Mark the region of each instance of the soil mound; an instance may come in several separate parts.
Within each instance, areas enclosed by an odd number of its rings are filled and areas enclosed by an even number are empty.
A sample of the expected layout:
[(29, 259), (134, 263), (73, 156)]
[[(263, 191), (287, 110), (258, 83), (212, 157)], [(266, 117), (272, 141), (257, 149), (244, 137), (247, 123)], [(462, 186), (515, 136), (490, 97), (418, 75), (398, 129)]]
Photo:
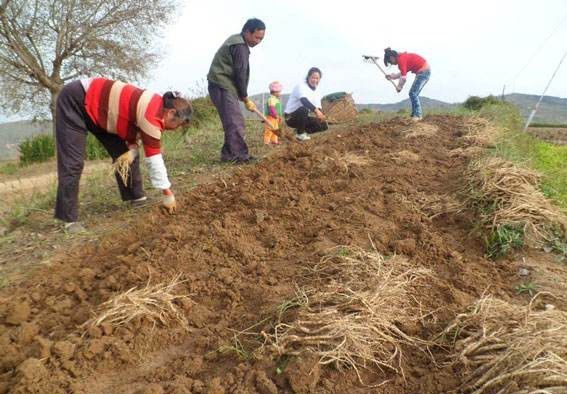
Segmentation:
[[(399, 119), (329, 132), (306, 144), (290, 144), (257, 165), (240, 167), (233, 176), (197, 188), (181, 199), (182, 212), (170, 218), (156, 210), (142, 217), (136, 225), (61, 256), (56, 262), (17, 287), (4, 290), (0, 297), (0, 392), (29, 393), (258, 393), (299, 392), (388, 393), (447, 392), (459, 386), (459, 371), (436, 366), (426, 352), (402, 345), (400, 358), (406, 376), (376, 367), (361, 370), (362, 379), (352, 370), (319, 365), (311, 355), (294, 358), (276, 358), (256, 350), (262, 348), (261, 332), (273, 333), (273, 323), (284, 309), (289, 313), (285, 319), (293, 320), (293, 304), (298, 286), (310, 285), (303, 269), (314, 264), (334, 248), (343, 245), (375, 250), (383, 256), (402, 255), (418, 269), (430, 271), (430, 280), (416, 292), (412, 304), (418, 305), (422, 313), (414, 324), (398, 324), (397, 329), (408, 335), (425, 339), (438, 332), (491, 284), (492, 293), (506, 298), (502, 277), (510, 273), (483, 258), (482, 242), (470, 237), (471, 224), (463, 214), (440, 203), (434, 212), (426, 201), (440, 201), (440, 196), (451, 196), (461, 185), (467, 158), (448, 153), (460, 147), (465, 121), (460, 117), (433, 116), (413, 126)], [(103, 304), (127, 292), (164, 287), (177, 277), (170, 308), (184, 315), (183, 324), (163, 324), (159, 318), (151, 319), (141, 313), (117, 326), (110, 323), (90, 324)], [(389, 382), (373, 388), (361, 385), (360, 381), (373, 385)]]

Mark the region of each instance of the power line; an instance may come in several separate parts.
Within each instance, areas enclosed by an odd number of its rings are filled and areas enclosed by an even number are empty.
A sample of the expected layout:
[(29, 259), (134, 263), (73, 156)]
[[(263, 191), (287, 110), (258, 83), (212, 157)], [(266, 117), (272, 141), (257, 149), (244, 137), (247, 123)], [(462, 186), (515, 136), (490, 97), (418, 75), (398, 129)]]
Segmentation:
[(530, 114), (526, 123), (523, 131), (525, 132), (529, 126), (532, 120), (536, 113), (539, 106), (549, 87), (552, 81), (556, 75), (563, 61), (567, 55), (567, 50), (562, 57), (559, 63), (551, 77), (544, 90), (542, 94), (534, 107), (534, 108)]
[(533, 53), (525, 64), (515, 75), (515, 76), (508, 81), (505, 86), (513, 83), (520, 75), (531, 63), (548, 42), (557, 32), (567, 19), (567, 13), (560, 22)]

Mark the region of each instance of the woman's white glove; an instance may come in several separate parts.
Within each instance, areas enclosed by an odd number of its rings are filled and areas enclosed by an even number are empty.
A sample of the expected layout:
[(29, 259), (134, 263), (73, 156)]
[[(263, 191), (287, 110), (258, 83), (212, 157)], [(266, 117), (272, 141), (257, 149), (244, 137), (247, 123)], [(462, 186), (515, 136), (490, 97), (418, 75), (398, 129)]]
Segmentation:
[(162, 154), (159, 154), (144, 158), (148, 167), (150, 180), (153, 187), (157, 189), (165, 190), (170, 188), (171, 184), (168, 178), (167, 171), (163, 158)]
[(164, 208), (167, 213), (171, 214), (175, 213), (176, 209), (176, 201), (173, 192), (169, 189), (167, 189), (163, 190), (162, 204)]

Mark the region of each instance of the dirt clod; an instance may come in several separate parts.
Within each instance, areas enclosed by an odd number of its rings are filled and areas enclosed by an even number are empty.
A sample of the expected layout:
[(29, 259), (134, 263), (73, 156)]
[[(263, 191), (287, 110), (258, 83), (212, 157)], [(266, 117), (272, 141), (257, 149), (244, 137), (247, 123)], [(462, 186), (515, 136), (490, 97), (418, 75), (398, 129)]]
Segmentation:
[(31, 309), (29, 303), (24, 301), (24, 302), (15, 303), (10, 306), (6, 319), (6, 323), (13, 325), (19, 325), (28, 320), (31, 313)]

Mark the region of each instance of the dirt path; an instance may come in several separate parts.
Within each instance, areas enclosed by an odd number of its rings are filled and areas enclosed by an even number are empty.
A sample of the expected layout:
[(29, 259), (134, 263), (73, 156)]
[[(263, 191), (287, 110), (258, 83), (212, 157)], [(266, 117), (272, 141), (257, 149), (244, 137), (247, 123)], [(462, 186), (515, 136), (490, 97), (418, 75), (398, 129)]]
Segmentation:
[[(356, 393), (445, 393), (457, 389), (461, 372), (434, 363), (426, 353), (404, 347), (404, 376), (374, 369), (364, 372), (364, 381), (373, 385), (388, 382), (378, 388), (363, 387), (354, 371), (339, 372), (331, 367), (322, 368), (308, 358), (283, 360), (268, 353), (249, 354), (262, 343), (261, 331), (269, 332), (276, 311), (295, 297), (297, 286), (306, 285), (305, 267), (318, 261), (333, 247), (345, 244), (367, 248), (373, 244), (382, 255), (404, 254), (415, 266), (430, 270), (431, 280), (416, 296), (423, 310), (423, 319), (413, 327), (401, 327), (409, 334), (428, 339), (488, 288), (504, 300), (515, 296), (510, 283), (516, 266), (484, 260), (482, 242), (471, 235), (473, 223), (467, 215), (446, 213), (442, 203), (461, 186), (466, 159), (449, 153), (460, 146), (463, 118), (436, 115), (417, 125), (398, 120), (334, 131), (319, 136), (309, 143), (288, 145), (257, 165), (237, 167), (233, 175), (195, 189), (180, 200), (185, 209), (174, 217), (163, 216), (157, 209), (121, 230), (71, 250), (16, 287), (0, 292), (0, 393), (274, 393), (283, 392)], [(177, 304), (189, 322), (187, 330), (137, 319), (120, 327), (84, 327), (85, 321), (100, 312), (101, 304), (131, 288), (166, 282), (179, 274), (184, 281), (175, 291), (190, 298)], [(440, 203), (441, 209), (433, 210), (433, 202)]]
[[(51, 185), (55, 184), (57, 177), (56, 171), (52, 171), (40, 175), (23, 177), (19, 179), (0, 182), (0, 195), (3, 198), (8, 198), (12, 195), (20, 196), (23, 194), (27, 194), (35, 190), (44, 190)], [(111, 168), (108, 162), (95, 162), (93, 163), (87, 163), (84, 170), (82, 179), (83, 181), (90, 174), (104, 168)]]

